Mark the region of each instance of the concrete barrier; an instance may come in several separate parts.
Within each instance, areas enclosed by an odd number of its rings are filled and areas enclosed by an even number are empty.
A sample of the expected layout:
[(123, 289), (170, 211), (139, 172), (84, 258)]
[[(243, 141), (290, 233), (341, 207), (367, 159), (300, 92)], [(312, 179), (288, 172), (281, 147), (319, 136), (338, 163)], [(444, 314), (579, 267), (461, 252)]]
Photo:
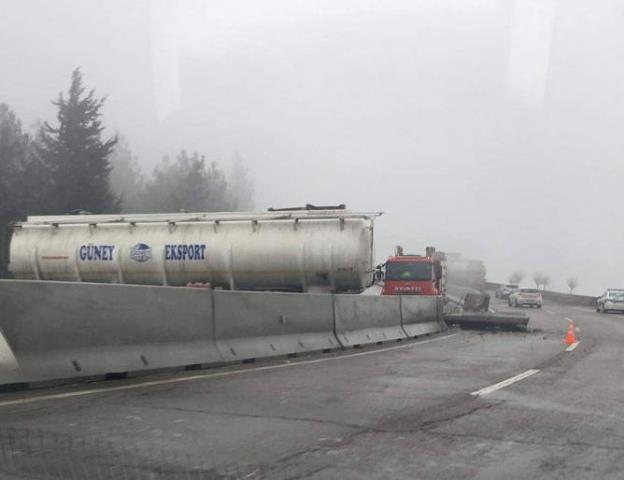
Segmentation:
[(558, 292), (548, 291), (541, 291), (544, 301), (565, 305), (586, 306), (595, 308), (597, 305), (596, 301), (598, 297), (596, 297)]
[(336, 336), (342, 345), (346, 347), (402, 339), (408, 338), (401, 326), (400, 296), (345, 295), (334, 295), (335, 326)]
[(231, 361), (300, 353), (338, 348), (340, 347), (334, 335), (332, 304), (332, 296), (328, 294), (311, 294), (266, 292), (214, 291), (216, 344), (224, 359)]
[(162, 287), (57, 282), (0, 280), (0, 329), (17, 362), (17, 368), (0, 370), (0, 383), (18, 383), (87, 376), (199, 364), (217, 363), (224, 361), (216, 349), (212, 321), (212, 296), (208, 290)]
[(225, 362), (333, 349), (342, 347), (400, 339), (438, 332), (446, 328), (441, 316), (441, 300), (434, 297), (311, 294), (267, 292), (215, 291), (193, 288), (39, 281), (0, 280), (0, 384), (24, 383), (199, 365), (219, 364)]
[(401, 299), (401, 312), (402, 326), (404, 330), (410, 338), (435, 333), (446, 330), (447, 327), (443, 319), (443, 302), (441, 297), (427, 296), (411, 296), (406, 295), (398, 297)]

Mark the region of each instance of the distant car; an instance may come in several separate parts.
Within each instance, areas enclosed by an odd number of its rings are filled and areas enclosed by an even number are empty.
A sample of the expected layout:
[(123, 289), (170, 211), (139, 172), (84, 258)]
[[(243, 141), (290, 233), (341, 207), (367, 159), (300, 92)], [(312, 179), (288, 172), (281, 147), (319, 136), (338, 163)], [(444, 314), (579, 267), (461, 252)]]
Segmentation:
[(508, 298), (508, 302), (509, 306), (519, 307), (525, 305), (540, 308), (542, 307), (542, 296), (540, 291), (536, 289), (528, 288), (520, 288), (512, 293)]
[(511, 293), (512, 293), (518, 289), (520, 287), (516, 284), (504, 284), (499, 287), (495, 292), (495, 297), (497, 298), (504, 299), (508, 299)]
[(607, 289), (597, 300), (597, 312), (607, 313), (611, 311), (624, 311), (624, 289)]

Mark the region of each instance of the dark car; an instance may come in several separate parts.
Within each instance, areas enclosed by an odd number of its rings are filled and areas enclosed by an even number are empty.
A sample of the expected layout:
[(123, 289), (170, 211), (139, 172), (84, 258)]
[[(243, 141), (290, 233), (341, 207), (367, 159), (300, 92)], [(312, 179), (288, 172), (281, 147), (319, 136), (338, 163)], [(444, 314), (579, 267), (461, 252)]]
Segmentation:
[(508, 299), (511, 294), (519, 288), (520, 287), (516, 284), (502, 284), (495, 292), (495, 297), (497, 298), (504, 299)]

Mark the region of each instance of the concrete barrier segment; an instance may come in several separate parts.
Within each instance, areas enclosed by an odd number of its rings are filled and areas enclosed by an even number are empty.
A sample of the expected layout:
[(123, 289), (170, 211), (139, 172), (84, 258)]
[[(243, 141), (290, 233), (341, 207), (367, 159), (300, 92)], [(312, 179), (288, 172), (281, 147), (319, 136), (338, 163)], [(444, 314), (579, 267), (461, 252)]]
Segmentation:
[(216, 343), (219, 351), (226, 361), (234, 361), (335, 349), (340, 347), (333, 330), (332, 296), (328, 294), (310, 294), (271, 292), (214, 291)]
[(339, 294), (334, 296), (335, 326), (336, 337), (344, 347), (349, 347), (395, 340), (407, 339), (407, 336), (401, 327), (400, 306), (400, 298), (396, 296), (372, 296)]
[(224, 362), (215, 345), (212, 321), (212, 296), (209, 290), (146, 286), (60, 282), (3, 280), (0, 283), (0, 328), (17, 362), (17, 369), (0, 372), (0, 383), (17, 383), (90, 376), (200, 364), (211, 364)]
[(412, 296), (405, 295), (400, 296), (401, 302), (401, 309), (402, 327), (410, 338), (436, 333), (448, 329), (443, 318), (443, 305), (441, 297), (433, 296)]

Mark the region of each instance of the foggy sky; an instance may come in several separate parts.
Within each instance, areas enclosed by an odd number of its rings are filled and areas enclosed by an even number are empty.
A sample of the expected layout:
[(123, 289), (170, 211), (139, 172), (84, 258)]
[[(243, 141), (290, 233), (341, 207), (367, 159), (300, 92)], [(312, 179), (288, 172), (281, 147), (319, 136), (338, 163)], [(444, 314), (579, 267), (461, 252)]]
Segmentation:
[(64, 1), (3, 0), (0, 6), (0, 101), (8, 102), (28, 127), (38, 120), (55, 120), (51, 99), (68, 86), (71, 69), (81, 65), (87, 84), (106, 97), (105, 125), (125, 136), (147, 171), (166, 153), (173, 154), (182, 148), (203, 153), (225, 166), (235, 152), (241, 153), (255, 179), (257, 208), (345, 202), (352, 209), (386, 212), (376, 223), (377, 256), (380, 261), (399, 243), (411, 252), (423, 251), (426, 244), (484, 259), (491, 280), (503, 280), (516, 268), (527, 272), (526, 285), (537, 269), (553, 278), (553, 288), (565, 290), (565, 279), (574, 274), (580, 281), (578, 291), (596, 295), (608, 287), (624, 287), (624, 259), (620, 253), (624, 232), (618, 209), (623, 203), (624, 52), (624, 4), (618, 1), (494, 0), (350, 1), (232, 0), (226, 2), (146, 0)]

